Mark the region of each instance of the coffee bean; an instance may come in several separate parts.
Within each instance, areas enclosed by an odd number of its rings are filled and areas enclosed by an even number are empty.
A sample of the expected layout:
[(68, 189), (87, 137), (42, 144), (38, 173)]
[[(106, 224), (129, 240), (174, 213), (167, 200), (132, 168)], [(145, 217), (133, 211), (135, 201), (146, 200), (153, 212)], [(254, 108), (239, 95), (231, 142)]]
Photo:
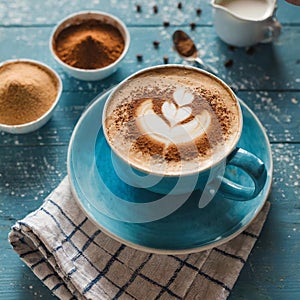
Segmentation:
[(168, 64), (169, 59), (168, 56), (164, 56), (163, 58), (164, 64)]
[(255, 48), (252, 46), (246, 48), (246, 53), (249, 55), (253, 55), (255, 51)]
[(200, 16), (202, 12), (202, 9), (198, 8), (197, 7), (196, 12), (197, 16)]
[(182, 3), (180, 1), (177, 6), (178, 9), (182, 9)]
[(192, 22), (191, 21), (190, 26), (191, 30), (194, 30), (196, 26), (196, 23)]
[(155, 5), (154, 4), (153, 9), (154, 14), (157, 14), (158, 12), (158, 7), (159, 6)]
[(225, 67), (228, 68), (226, 67), (231, 67), (233, 65), (233, 61), (234, 60), (231, 59), (227, 60), (224, 64)]
[(166, 27), (170, 26), (170, 22), (168, 21), (164, 21), (163, 24), (164, 27)]
[(153, 40), (153, 45), (156, 50), (159, 46), (160, 42), (155, 40), (154, 42)]
[(236, 50), (236, 47), (231, 45), (228, 46), (229, 50), (234, 51)]
[(136, 5), (136, 10), (137, 12), (141, 12), (141, 5), (137, 4)]
[(139, 62), (143, 60), (143, 58), (142, 54), (137, 54), (136, 57)]

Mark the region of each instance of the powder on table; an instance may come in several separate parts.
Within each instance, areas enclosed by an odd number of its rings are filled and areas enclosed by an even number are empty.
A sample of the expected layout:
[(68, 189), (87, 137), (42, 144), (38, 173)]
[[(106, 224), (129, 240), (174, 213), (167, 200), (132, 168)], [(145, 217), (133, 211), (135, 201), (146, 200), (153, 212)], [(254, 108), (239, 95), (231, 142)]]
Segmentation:
[(123, 52), (125, 43), (123, 38), (118, 29), (111, 25), (102, 23), (95, 20), (89, 20), (83, 23), (72, 25), (62, 30), (58, 35), (54, 42), (54, 48), (56, 53), (61, 60), (70, 66), (82, 69), (95, 69), (104, 67), (116, 61)]
[(53, 75), (45, 68), (45, 69), (33, 63), (20, 61), (18, 62), (7, 63), (0, 67), (0, 123), (8, 125), (18, 125), (27, 123), (36, 120), (48, 111), (53, 104), (57, 96), (58, 90), (58, 83)]

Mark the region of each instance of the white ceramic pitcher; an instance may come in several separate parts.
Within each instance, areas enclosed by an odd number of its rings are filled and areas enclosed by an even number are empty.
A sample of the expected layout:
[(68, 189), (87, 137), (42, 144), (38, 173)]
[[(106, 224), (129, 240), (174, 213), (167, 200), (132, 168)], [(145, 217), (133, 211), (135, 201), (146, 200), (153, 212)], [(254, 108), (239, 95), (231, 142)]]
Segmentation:
[(277, 8), (276, 0), (212, 0), (211, 4), (213, 7), (213, 20), (215, 29), (219, 37), (225, 42), (233, 46), (242, 47), (250, 46), (261, 42), (264, 43), (270, 42), (276, 39), (279, 35), (282, 27), (275, 17), (276, 8)]

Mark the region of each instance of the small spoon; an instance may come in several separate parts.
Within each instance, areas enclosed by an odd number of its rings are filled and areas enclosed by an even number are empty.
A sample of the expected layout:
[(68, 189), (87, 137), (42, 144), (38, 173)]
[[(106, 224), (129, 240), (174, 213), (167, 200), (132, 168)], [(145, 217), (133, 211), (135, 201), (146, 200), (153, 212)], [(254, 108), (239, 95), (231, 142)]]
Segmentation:
[(198, 52), (196, 47), (192, 39), (184, 31), (178, 30), (174, 32), (173, 37), (173, 42), (175, 49), (182, 58), (187, 61), (194, 62), (195, 62), (202, 66), (206, 69), (215, 74), (219, 74), (218, 73), (217, 69), (203, 62), (203, 60), (198, 56)]

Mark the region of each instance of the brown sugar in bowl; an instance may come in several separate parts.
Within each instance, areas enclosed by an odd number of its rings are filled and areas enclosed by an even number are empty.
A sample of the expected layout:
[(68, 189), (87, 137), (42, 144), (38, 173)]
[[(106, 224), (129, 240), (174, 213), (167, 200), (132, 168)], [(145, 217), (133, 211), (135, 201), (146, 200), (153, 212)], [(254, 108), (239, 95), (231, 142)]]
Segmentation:
[(128, 50), (130, 42), (130, 35), (124, 23), (116, 17), (110, 14), (98, 11), (83, 11), (71, 15), (62, 20), (54, 29), (50, 39), (50, 50), (54, 58), (69, 75), (81, 80), (101, 80), (113, 74), (117, 69), (120, 63), (125, 56)]
[(0, 130), (11, 133), (20, 134), (31, 132), (43, 126), (51, 117), (60, 98), (62, 90), (62, 83), (60, 78), (55, 71), (48, 66), (38, 61), (27, 59), (18, 59), (16, 60), (8, 60), (0, 64)]

